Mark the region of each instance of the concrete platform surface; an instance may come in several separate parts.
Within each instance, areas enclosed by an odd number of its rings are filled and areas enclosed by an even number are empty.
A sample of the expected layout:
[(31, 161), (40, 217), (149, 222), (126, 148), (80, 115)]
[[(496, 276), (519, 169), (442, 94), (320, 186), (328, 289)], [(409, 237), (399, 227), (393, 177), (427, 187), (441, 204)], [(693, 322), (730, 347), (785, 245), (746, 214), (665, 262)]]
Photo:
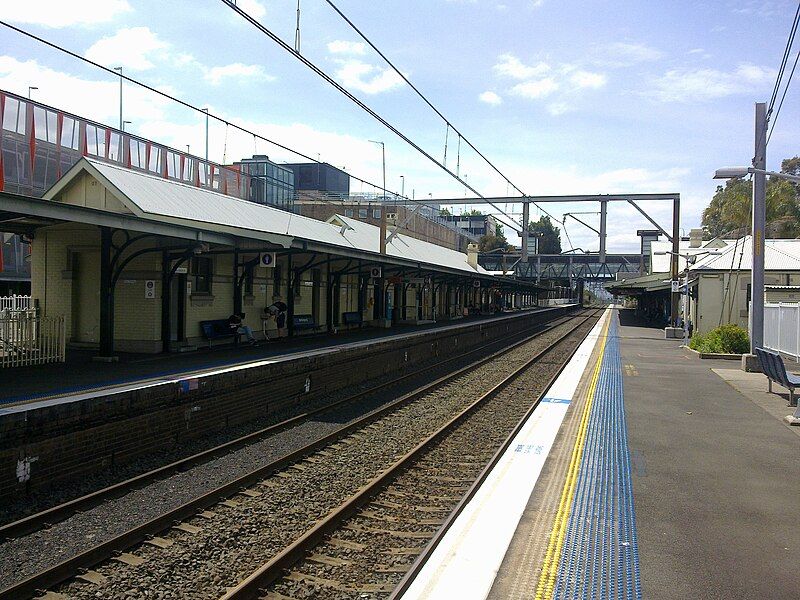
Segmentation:
[[(663, 331), (639, 326), (628, 311), (621, 311), (620, 343), (624, 373), (624, 392), (631, 454), (643, 597), (653, 599), (800, 599), (800, 570), (797, 557), (800, 552), (800, 528), (797, 524), (800, 507), (800, 442), (797, 432), (779, 420), (787, 413), (785, 402), (776, 395), (768, 411), (754, 389), (761, 386), (755, 378), (732, 377), (730, 362), (699, 359), (680, 347), (680, 341), (663, 339)], [(732, 385), (717, 375), (721, 372)]]

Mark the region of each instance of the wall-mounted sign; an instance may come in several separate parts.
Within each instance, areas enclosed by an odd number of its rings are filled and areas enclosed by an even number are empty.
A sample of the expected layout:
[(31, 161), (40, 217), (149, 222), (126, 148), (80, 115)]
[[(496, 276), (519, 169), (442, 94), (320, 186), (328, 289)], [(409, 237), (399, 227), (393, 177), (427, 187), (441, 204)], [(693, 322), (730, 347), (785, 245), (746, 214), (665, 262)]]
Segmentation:
[(156, 282), (153, 280), (145, 280), (145, 299), (154, 299), (156, 296)]
[(671, 283), (671, 292), (676, 293), (680, 291), (680, 281), (676, 280), (672, 280)]
[(259, 262), (260, 266), (265, 267), (273, 267), (276, 261), (276, 256), (274, 252), (261, 253)]
[(370, 271), (370, 276), (373, 278), (380, 278), (382, 275), (382, 268), (380, 267), (372, 267)]
[(473, 280), (472, 284), (474, 288), (480, 288), (481, 286), (481, 284), (480, 280)]
[(176, 274), (187, 274), (188, 272), (188, 268), (184, 266), (180, 267), (177, 267), (175, 271)]

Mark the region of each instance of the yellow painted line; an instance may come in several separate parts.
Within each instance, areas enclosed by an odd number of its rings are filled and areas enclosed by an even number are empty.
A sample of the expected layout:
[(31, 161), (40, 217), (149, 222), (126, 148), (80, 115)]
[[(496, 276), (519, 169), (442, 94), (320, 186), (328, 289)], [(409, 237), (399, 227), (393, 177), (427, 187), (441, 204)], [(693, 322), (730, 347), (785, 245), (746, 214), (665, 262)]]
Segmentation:
[(578, 432), (575, 444), (573, 448), (565, 482), (562, 492), (553, 526), (549, 538), (546, 552), (539, 580), (536, 589), (535, 600), (550, 600), (553, 596), (570, 510), (572, 503), (584, 448), (590, 413), (602, 365), (611, 315), (609, 315), (600, 337), (599, 357), (595, 366), (586, 395), (586, 403), (582, 413)]

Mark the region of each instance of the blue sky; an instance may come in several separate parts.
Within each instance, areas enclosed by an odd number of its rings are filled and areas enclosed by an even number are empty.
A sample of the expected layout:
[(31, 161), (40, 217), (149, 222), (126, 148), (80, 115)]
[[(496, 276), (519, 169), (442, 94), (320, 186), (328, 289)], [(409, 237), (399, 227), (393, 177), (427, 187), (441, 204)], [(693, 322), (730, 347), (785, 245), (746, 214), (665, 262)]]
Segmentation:
[[(683, 228), (695, 227), (716, 186), (710, 175), (719, 166), (749, 163), (753, 150), (753, 103), (768, 100), (797, 3), (787, 1), (650, 2), (582, 0), (447, 0), (362, 2), (338, 0), (337, 4), (482, 152), (528, 194), (681, 192)], [(219, 1), (163, 2), (140, 0), (33, 1), (4, 3), (0, 15), (6, 20), (108, 66), (124, 65), (126, 74), (167, 91), (368, 180), (381, 181), (380, 149), (367, 140), (385, 140), (387, 155), (387, 187), (399, 191), (403, 174), (406, 192), (419, 198), (465, 196), (464, 188), (399, 140)], [(301, 51), (441, 161), (444, 153), (445, 126), (321, 0), (301, 0)], [(0, 88), (25, 95), (32, 84), (39, 100), (103, 122), (118, 123), (118, 82), (112, 77), (0, 27)], [(126, 84), (123, 110), (133, 132), (201, 155), (204, 142), (204, 120), (193, 112)], [(295, 160), (290, 154), (211, 124), (210, 158), (230, 161), (259, 152), (279, 161)], [(790, 89), (768, 151), (769, 168), (777, 169), (781, 158), (798, 155), (798, 81)], [(296, 0), (238, 0), (240, 6), (293, 45)], [(609, 218), (609, 250), (635, 250), (637, 229), (650, 227), (631, 207), (615, 205)], [(462, 144), (460, 171), (484, 195), (506, 195), (506, 184)], [(598, 248), (593, 232), (567, 221), (570, 239), (576, 247)], [(664, 226), (670, 221), (668, 204), (652, 207)], [(451, 133), (447, 165), (456, 168), (456, 143)], [(597, 210), (593, 205), (553, 207), (554, 212)]]

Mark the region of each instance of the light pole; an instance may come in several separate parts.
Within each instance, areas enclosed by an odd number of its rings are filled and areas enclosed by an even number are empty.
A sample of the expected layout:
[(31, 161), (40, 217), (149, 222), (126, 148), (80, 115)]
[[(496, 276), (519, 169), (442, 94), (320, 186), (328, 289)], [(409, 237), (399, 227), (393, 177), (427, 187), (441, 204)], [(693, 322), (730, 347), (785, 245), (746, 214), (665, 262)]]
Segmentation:
[(400, 175), (401, 181), (401, 197), (404, 197), (404, 191), (405, 179), (404, 175)]
[(386, 254), (386, 235), (387, 225), (385, 205), (386, 179), (385, 145), (383, 141), (368, 140), (369, 142), (380, 145), (382, 150), (382, 169), (383, 177), (381, 211), (380, 240), (380, 244), (379, 246), (381, 254)]
[(124, 125), (123, 122), (123, 66), (115, 67), (112, 70), (119, 71), (120, 76), (119, 87), (119, 127), (121, 131)]
[(205, 159), (208, 163), (209, 153), (209, 108), (204, 108), (200, 110), (206, 113), (205, 126)]
[(34, 90), (38, 90), (39, 88), (35, 86), (28, 86), (28, 99), (31, 99), (31, 92)]
[(128, 125), (132, 124), (132, 121), (128, 120), (124, 120), (122, 123), (122, 132), (126, 131), (125, 130), (125, 126), (126, 124)]
[(752, 229), (751, 305), (749, 334), (750, 338), (750, 354), (742, 357), (742, 368), (747, 371), (759, 370), (755, 356), (755, 349), (763, 347), (764, 319), (764, 273), (766, 190), (766, 175), (800, 183), (800, 177), (770, 171), (766, 171), (766, 142), (767, 120), (765, 103), (755, 103), (755, 150), (752, 167), (727, 167), (715, 170), (714, 179), (729, 179), (743, 177), (749, 174), (753, 174)]

